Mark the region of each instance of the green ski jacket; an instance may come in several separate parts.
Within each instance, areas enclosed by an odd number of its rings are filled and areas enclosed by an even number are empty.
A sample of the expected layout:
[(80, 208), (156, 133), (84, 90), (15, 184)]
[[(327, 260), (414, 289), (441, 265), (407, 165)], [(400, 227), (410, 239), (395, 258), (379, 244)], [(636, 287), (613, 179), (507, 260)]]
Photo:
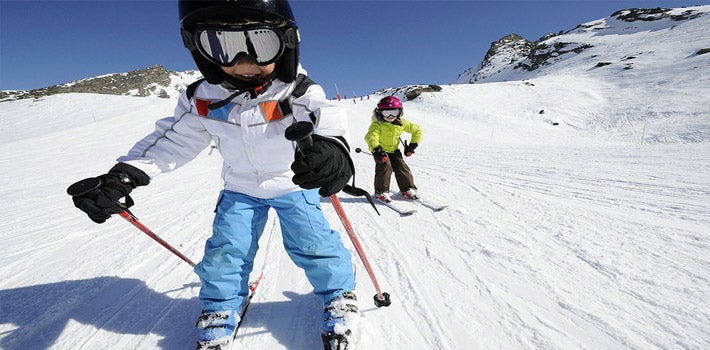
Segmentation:
[(402, 125), (398, 125), (383, 121), (379, 121), (375, 118), (373, 118), (372, 122), (364, 138), (371, 152), (378, 146), (382, 146), (383, 150), (388, 153), (392, 153), (398, 148), (399, 142), (399, 138), (404, 131), (411, 134), (411, 138), (410, 143), (415, 143), (419, 144), (422, 135), (422, 131), (419, 125), (415, 124), (404, 118), (398, 118)]

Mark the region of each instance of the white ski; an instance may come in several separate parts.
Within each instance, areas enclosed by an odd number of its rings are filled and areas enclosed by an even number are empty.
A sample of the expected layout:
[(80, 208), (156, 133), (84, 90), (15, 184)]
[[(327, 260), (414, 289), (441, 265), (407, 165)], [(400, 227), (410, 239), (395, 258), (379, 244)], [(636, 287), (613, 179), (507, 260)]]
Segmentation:
[(391, 201), (383, 201), (376, 198), (374, 198), (376, 202), (385, 206), (400, 214), (402, 216), (408, 216), (413, 214), (417, 211), (414, 209), (405, 208), (402, 206), (397, 204), (390, 200)]
[(410, 201), (421, 205), (431, 209), (431, 210), (436, 211), (440, 211), (448, 207), (448, 205), (443, 205), (431, 202), (432, 201), (425, 200), (420, 197), (419, 198), (411, 200)]
[(428, 208), (436, 212), (440, 211), (448, 207), (448, 205), (444, 205), (433, 202), (423, 198), (417, 194), (414, 198), (410, 198), (405, 196), (401, 193), (393, 195), (394, 200), (399, 200), (407, 202), (411, 202)]

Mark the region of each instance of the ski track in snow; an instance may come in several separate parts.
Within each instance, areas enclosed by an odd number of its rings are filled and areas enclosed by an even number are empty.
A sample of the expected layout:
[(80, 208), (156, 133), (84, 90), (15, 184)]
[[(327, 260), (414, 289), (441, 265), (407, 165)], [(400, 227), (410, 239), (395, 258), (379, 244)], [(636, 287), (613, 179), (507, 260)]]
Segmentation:
[[(703, 203), (710, 192), (701, 179), (688, 179), (692, 187), (684, 187), (622, 180), (628, 175), (621, 173), (619, 178), (609, 178), (617, 174), (574, 169), (581, 163), (577, 154), (569, 169), (559, 166), (565, 159), (555, 155), (555, 163), (545, 162), (542, 167), (527, 169), (522, 164), (536, 164), (529, 159), (516, 159), (514, 167), (508, 167), (496, 161), (495, 168), (479, 168), (478, 175), (457, 170), (452, 178), (470, 186), (474, 191), (492, 203), (498, 222), (508, 222), (507, 229), (499, 239), (512, 245), (505, 253), (483, 250), (484, 255), (503, 258), (522, 265), (526, 273), (538, 275), (541, 268), (528, 265), (529, 257), (509, 255), (518, 248), (527, 249), (534, 245), (538, 249), (526, 252), (539, 263), (559, 265), (559, 260), (570, 266), (554, 266), (567, 269), (566, 275), (573, 275), (586, 268), (598, 285), (620, 286), (614, 296), (604, 300), (625, 300), (635, 308), (651, 308), (653, 317), (676, 318), (678, 313), (693, 320), (694, 304), (668, 305), (662, 296), (648, 295), (637, 290), (658, 289), (664, 293), (681, 293), (688, 291), (672, 282), (658, 283), (658, 277), (670, 277), (676, 274), (707, 284), (707, 279), (693, 271), (708, 269), (707, 260), (702, 258), (702, 249), (708, 247), (698, 241), (701, 237), (681, 232), (670, 233), (661, 223), (650, 226), (644, 221), (629, 221), (630, 217), (646, 217), (650, 220), (688, 219), (691, 213), (701, 214), (696, 220), (699, 227), (707, 227), (710, 220)], [(557, 300), (561, 307), (592, 323), (620, 346), (641, 347), (666, 347), (673, 344), (654, 341), (653, 332), (637, 335), (622, 335), (601, 317), (575, 307), (565, 300)], [(664, 275), (650, 278), (649, 271), (634, 271), (634, 264), (628, 264), (628, 258), (649, 260), (641, 266), (665, 264)], [(689, 348), (695, 347), (688, 333), (703, 331), (699, 328), (689, 331), (684, 323), (674, 327), (662, 327), (664, 331), (691, 341), (678, 345)], [(658, 169), (671, 168), (664, 164), (678, 165), (671, 156), (647, 167), (650, 173), (636, 178), (658, 179)], [(616, 223), (603, 224), (602, 220), (609, 215), (597, 215), (607, 207), (613, 208), (620, 217)], [(546, 295), (560, 295), (559, 287), (545, 285), (550, 283), (544, 277), (536, 282), (547, 289)], [(559, 212), (559, 201), (567, 199), (567, 205), (577, 210)], [(543, 256), (553, 252), (570, 252), (572, 257), (559, 256), (553, 259)], [(626, 163), (612, 168), (636, 170), (635, 163)], [(614, 256), (615, 251), (625, 246), (629, 257)], [(517, 230), (533, 234), (529, 237), (518, 237)], [(701, 323), (708, 317), (706, 312), (695, 320)], [(663, 250), (673, 250), (673, 258), (665, 256)], [(601, 252), (612, 257), (600, 256), (595, 246), (602, 246)], [(536, 347), (547, 347), (548, 343), (529, 344)], [(603, 247), (605, 242), (615, 243), (619, 246)], [(673, 262), (679, 257), (683, 257), (683, 263)], [(694, 269), (684, 268), (689, 264), (694, 265)], [(646, 154), (650, 162), (655, 156)], [(535, 159), (543, 154), (531, 154)], [(708, 159), (698, 159), (706, 165)], [(564, 178), (564, 184), (554, 180)], [(550, 223), (541, 227), (539, 223)], [(503, 202), (512, 197), (513, 201)], [(438, 170), (435, 164), (431, 169)], [(637, 150), (644, 153), (649, 150)]]
[[(357, 256), (359, 302), (363, 315), (358, 342), (361, 347), (414, 349), (513, 348), (702, 348), (707, 342), (703, 325), (708, 325), (708, 312), (698, 308), (707, 293), (708, 279), (707, 238), (699, 233), (710, 224), (710, 214), (705, 203), (710, 195), (710, 183), (694, 164), (710, 164), (708, 152), (688, 153), (673, 147), (624, 149), (487, 146), (462, 156), (437, 157), (436, 149), (447, 148), (434, 142), (409, 159), (423, 195), (452, 206), (438, 213), (421, 208), (414, 216), (402, 218), (383, 207), (380, 217), (364, 201), (344, 196), (343, 204), (371, 260), (383, 290), (392, 294), (393, 306), (379, 309), (372, 304), (373, 288)], [(200, 312), (196, 298), (199, 282), (187, 266), (119, 219), (101, 226), (75, 221), (78, 216), (67, 205), (62, 216), (48, 215), (44, 225), (3, 237), (22, 248), (7, 253), (2, 270), (6, 286), (27, 283), (32, 299), (44, 296), (27, 275), (8, 273), (23, 270), (28, 261), (46, 261), (44, 257), (58, 257), (69, 247), (78, 253), (66, 266), (78, 266), (76, 274), (93, 273), (98, 276), (69, 287), (73, 292), (46, 305), (55, 317), (39, 311), (31, 318), (32, 328), (3, 328), (2, 344), (8, 348), (22, 348), (41, 334), (49, 348), (191, 348), (196, 336), (192, 320)], [(307, 349), (319, 347), (320, 306), (305, 279), (283, 251), (277, 219), (273, 218), (267, 224), (254, 272), (264, 268), (265, 276), (237, 340), (237, 347)], [(195, 191), (187, 179), (209, 173), (219, 165), (209, 156), (182, 178), (155, 180), (156, 194), (165, 191), (164, 198), (136, 191), (135, 198), (141, 204), (139, 218), (181, 248), (197, 262), (208, 231), (218, 184)], [(372, 178), (372, 165), (368, 157), (355, 157), (360, 185)], [(351, 246), (328, 200), (321, 203), (331, 223)], [(58, 225), (60, 239), (40, 239), (32, 245), (23, 237), (36, 237)], [(18, 304), (24, 296), (10, 292), (9, 299)], [(434, 134), (440, 132), (435, 124), (424, 126)], [(173, 187), (191, 189), (170, 193)], [(107, 272), (118, 277), (97, 277)], [(85, 312), (81, 303), (92, 305)]]
[[(383, 291), (391, 293), (392, 307), (375, 308), (372, 298), (376, 293), (328, 200), (321, 201), (326, 216), (351, 250), (358, 271), (357, 292), (363, 316), (356, 339), (360, 348), (414, 349), (517, 348), (554, 349), (630, 348), (635, 349), (671, 348), (702, 349), (710, 343), (706, 333), (710, 315), (704, 305), (710, 290), (707, 231), (710, 224), (709, 154), (707, 145), (621, 146), (540, 146), (469, 142), (466, 152), (447, 152), (468, 136), (454, 133), (449, 125), (426, 120), (421, 123), (429, 135), (450, 134), (452, 139), (430, 138), (409, 161), (423, 196), (451, 206), (439, 213), (422, 208), (407, 218), (382, 207), (378, 216), (365, 200), (342, 195), (343, 204), (371, 262)], [(26, 161), (11, 157), (2, 160), (11, 177), (21, 177), (19, 168), (6, 167), (9, 161), (31, 170), (25, 188), (16, 183), (2, 209), (12, 214), (3, 223), (2, 273), (0, 344), (5, 349), (36, 348), (75, 349), (108, 348), (192, 349), (197, 334), (193, 321), (199, 313), (199, 280), (185, 264), (118, 217), (98, 226), (77, 213), (63, 192), (70, 181), (99, 171), (94, 165), (85, 174), (59, 165), (129, 145), (125, 141), (78, 147), (55, 162), (43, 154), (46, 145), (67, 142), (61, 133), (24, 141)], [(253, 276), (263, 269), (265, 274), (234, 347), (266, 349), (311, 349), (320, 347), (320, 303), (303, 275), (284, 253), (277, 219), (273, 217), (267, 222)], [(219, 186), (219, 157), (203, 155), (179, 172), (158, 177), (147, 189), (134, 191), (136, 216), (154, 231), (197, 262), (208, 234)], [(370, 190), (374, 165), (369, 156), (354, 154), (358, 185)], [(46, 183), (36, 174), (58, 171), (63, 180)], [(112, 119), (95, 125), (98, 136), (117, 126)], [(362, 135), (368, 123), (354, 117), (352, 135)], [(369, 106), (350, 107), (350, 115), (367, 115)], [(32, 211), (46, 201), (58, 204), (56, 210)], [(147, 123), (133, 132), (137, 138), (152, 127)], [(8, 145), (0, 145), (0, 151), (9, 154)], [(36, 223), (26, 225), (36, 212)], [(354, 147), (363, 146), (354, 136)], [(196, 187), (194, 179), (204, 180)]]

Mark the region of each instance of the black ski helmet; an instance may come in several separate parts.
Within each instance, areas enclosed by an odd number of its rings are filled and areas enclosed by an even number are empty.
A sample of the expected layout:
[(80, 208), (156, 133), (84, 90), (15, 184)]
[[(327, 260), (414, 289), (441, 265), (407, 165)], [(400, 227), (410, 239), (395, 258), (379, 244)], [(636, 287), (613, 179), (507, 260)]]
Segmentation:
[(207, 81), (212, 84), (221, 84), (225, 79), (225, 74), (220, 67), (210, 62), (199, 53), (194, 42), (194, 34), (197, 28), (207, 20), (237, 21), (246, 19), (253, 20), (274, 20), (282, 23), (278, 27), (283, 33), (286, 42), (284, 52), (276, 62), (276, 76), (283, 82), (290, 83), (295, 79), (299, 62), (298, 57), (298, 30), (289, 2), (284, 0), (179, 0), (179, 16), (181, 24), (181, 32), (184, 45), (191, 53), (198, 68)]

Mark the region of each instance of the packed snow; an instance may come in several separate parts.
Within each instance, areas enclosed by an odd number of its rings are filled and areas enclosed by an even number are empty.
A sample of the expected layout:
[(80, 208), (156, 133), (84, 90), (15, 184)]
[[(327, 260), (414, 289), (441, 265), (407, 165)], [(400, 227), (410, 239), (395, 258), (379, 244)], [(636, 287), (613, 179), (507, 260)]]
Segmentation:
[[(392, 296), (392, 306), (377, 308), (372, 300), (376, 292), (328, 199), (321, 200), (324, 212), (352, 252), (358, 273), (357, 290), (362, 317), (356, 337), (357, 349), (708, 349), (710, 343), (710, 144), (707, 134), (710, 121), (710, 54), (696, 55), (698, 45), (708, 45), (708, 34), (696, 30), (709, 27), (708, 15), (672, 26), (660, 27), (648, 32), (668, 55), (648, 54), (629, 71), (612, 65), (590, 70), (590, 57), (579, 56), (563, 62), (562, 69), (519, 80), (442, 86), (442, 92), (425, 93), (404, 105), (406, 117), (422, 126), (425, 136), (413, 157), (407, 158), (422, 196), (450, 207), (438, 213), (402, 200), (397, 203), (417, 209), (414, 215), (403, 217), (381, 205), (378, 215), (363, 197), (339, 196), (382, 288)], [(74, 181), (103, 174), (139, 139), (151, 131), (156, 120), (172, 113), (176, 99), (62, 93), (41, 99), (0, 103), (0, 166), (5, 180), (0, 190), (0, 349), (193, 349), (197, 334), (194, 324), (200, 312), (199, 281), (192, 268), (118, 216), (99, 226), (76, 209), (64, 190)], [(321, 349), (321, 307), (305, 277), (284, 252), (275, 214), (266, 226), (253, 275), (265, 274), (235, 342), (234, 349)], [(221, 186), (219, 154), (208, 149), (191, 163), (134, 191), (132, 212), (148, 227), (194, 261), (200, 261), (205, 240), (209, 237), (214, 206)], [(348, 110), (352, 147), (366, 148), (363, 138), (379, 94), (334, 102)], [(375, 163), (369, 155), (353, 152), (357, 185), (371, 192)], [(616, 35), (604, 55), (623, 58), (627, 49)], [(695, 40), (671, 40), (695, 29)]]

